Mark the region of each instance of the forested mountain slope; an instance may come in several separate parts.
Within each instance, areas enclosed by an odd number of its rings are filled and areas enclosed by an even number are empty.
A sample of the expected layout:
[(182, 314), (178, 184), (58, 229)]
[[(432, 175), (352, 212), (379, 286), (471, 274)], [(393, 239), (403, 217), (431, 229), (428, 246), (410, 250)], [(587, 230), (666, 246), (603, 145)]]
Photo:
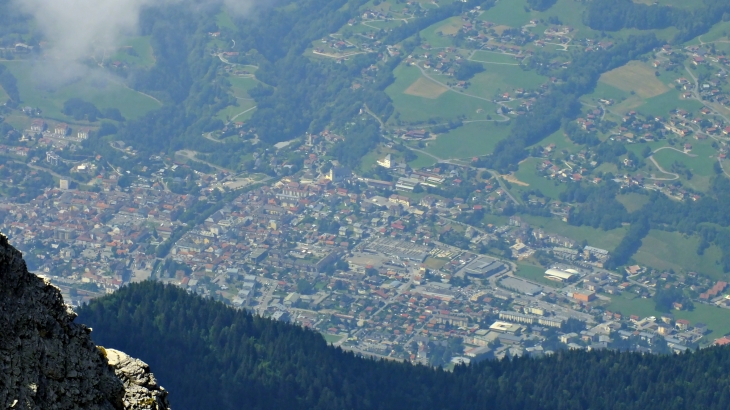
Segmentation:
[(730, 404), (730, 348), (712, 348), (676, 356), (643, 355), (602, 351), (586, 352), (580, 351), (562, 352), (543, 359), (522, 358), (502, 361), (488, 361), (469, 367), (457, 367), (453, 373), (400, 363), (365, 360), (327, 345), (320, 335), (298, 327), (258, 317), (187, 293), (179, 288), (149, 282), (128, 286), (112, 295), (97, 300), (79, 310), (79, 321), (94, 327), (96, 343), (123, 350), (144, 360), (157, 370), (158, 379), (171, 391), (171, 402), (175, 409), (215, 408), (220, 409), (490, 409), (726, 409)]

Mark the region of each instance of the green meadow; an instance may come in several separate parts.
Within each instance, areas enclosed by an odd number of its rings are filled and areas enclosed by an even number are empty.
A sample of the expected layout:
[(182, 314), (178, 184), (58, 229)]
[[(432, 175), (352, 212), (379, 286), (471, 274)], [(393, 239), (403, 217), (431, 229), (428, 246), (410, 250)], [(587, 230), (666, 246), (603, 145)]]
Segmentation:
[(700, 256), (696, 253), (700, 240), (696, 235), (687, 237), (680, 233), (655, 230), (651, 230), (649, 234), (643, 239), (641, 249), (632, 257), (638, 264), (659, 269), (672, 269), (677, 272), (682, 271), (695, 271), (717, 279), (728, 279), (728, 275), (722, 272), (722, 267), (718, 262), (722, 255), (721, 250), (714, 245), (705, 250), (704, 254)]
[(72, 97), (81, 98), (94, 104), (101, 110), (108, 108), (118, 108), (125, 117), (129, 119), (137, 118), (154, 109), (158, 108), (162, 105), (152, 98), (122, 85), (121, 80), (115, 80), (110, 77), (87, 77), (57, 88), (40, 87), (36, 72), (26, 61), (14, 61), (4, 63), (17, 79), (21, 98), (23, 105), (41, 108), (43, 116), (60, 120), (72, 120), (61, 113), (64, 102)]

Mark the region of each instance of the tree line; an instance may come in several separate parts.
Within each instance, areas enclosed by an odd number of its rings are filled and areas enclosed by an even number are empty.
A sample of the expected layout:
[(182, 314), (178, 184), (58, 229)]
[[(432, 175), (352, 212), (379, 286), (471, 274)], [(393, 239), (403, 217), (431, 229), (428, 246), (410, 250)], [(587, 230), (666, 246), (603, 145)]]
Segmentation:
[(267, 319), (191, 294), (177, 287), (146, 282), (131, 285), (80, 308), (78, 320), (92, 327), (94, 341), (103, 346), (120, 349), (150, 365), (161, 385), (170, 391), (171, 404), (177, 409), (344, 409), (514, 409), (614, 409), (643, 410), (726, 409), (730, 404), (730, 349), (717, 347), (679, 355), (646, 355), (613, 351), (558, 351), (553, 355), (538, 359), (528, 357), (488, 360), (469, 366), (457, 366), (453, 372), (419, 365), (364, 359), (327, 344), (319, 334), (301, 327)]

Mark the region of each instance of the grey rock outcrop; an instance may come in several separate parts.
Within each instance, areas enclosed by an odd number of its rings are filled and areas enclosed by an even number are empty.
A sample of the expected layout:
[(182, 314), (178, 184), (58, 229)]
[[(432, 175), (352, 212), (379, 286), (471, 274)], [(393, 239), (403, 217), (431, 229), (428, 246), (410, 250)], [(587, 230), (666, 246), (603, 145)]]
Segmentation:
[(103, 349), (107, 357), (109, 363), (114, 369), (115, 373), (124, 384), (124, 396), (123, 400), (125, 409), (135, 410), (150, 409), (169, 409), (169, 405), (167, 401), (167, 393), (157, 382), (148, 365), (140, 360), (131, 357), (122, 352), (112, 349)]
[(111, 351), (96, 347), (90, 337), (91, 328), (74, 323), (75, 313), (65, 305), (59, 290), (34, 274), (29, 273), (19, 251), (10, 246), (5, 236), (0, 235), (0, 409), (115, 409), (169, 409), (165, 390), (158, 386), (147, 365), (114, 350), (110, 360), (106, 359)]

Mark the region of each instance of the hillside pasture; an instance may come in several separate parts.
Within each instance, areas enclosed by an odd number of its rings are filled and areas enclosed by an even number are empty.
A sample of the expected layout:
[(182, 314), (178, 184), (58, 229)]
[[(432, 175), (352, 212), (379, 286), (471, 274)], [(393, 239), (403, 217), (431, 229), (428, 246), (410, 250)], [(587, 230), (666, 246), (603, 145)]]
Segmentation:
[(116, 52), (110, 56), (108, 61), (121, 61), (131, 65), (143, 67), (152, 67), (155, 63), (155, 59), (153, 49), (150, 42), (151, 38), (150, 36), (144, 36), (140, 37), (131, 37), (122, 41), (122, 46), (116, 50)]
[[(391, 119), (392, 124), (397, 118), (401, 121), (413, 123), (436, 123), (456, 119), (461, 116), (465, 116), (467, 120), (485, 120), (489, 114), (493, 114), (496, 110), (496, 104), (483, 100), (465, 95), (461, 92), (449, 90), (433, 98), (438, 84), (422, 76), (420, 70), (415, 67), (402, 65), (396, 68), (394, 72), (396, 78), (394, 83), (387, 88), (386, 92), (393, 101), (396, 113)], [(421, 85), (433, 82), (434, 86), (428, 86), (428, 90), (424, 90)], [(449, 81), (446, 76), (434, 76), (444, 82)], [(413, 95), (413, 92), (428, 96), (429, 98)], [(416, 86), (407, 91), (414, 83)], [(423, 80), (417, 85), (419, 79)]]
[(537, 88), (548, 81), (548, 78), (538, 74), (534, 71), (527, 71), (515, 66), (495, 64), (487, 64), (484, 71), (474, 76), (470, 81), (471, 84), (466, 91), (467, 93), (481, 97), (490, 99), (494, 98), (495, 94), (507, 92), (513, 93), (514, 89), (521, 88), (528, 90)]
[[(679, 311), (673, 310), (672, 313), (676, 319), (684, 319), (690, 321), (691, 324), (700, 323), (705, 323), (712, 332), (704, 336), (700, 343), (705, 344), (709, 344), (715, 339), (730, 332), (730, 315), (727, 314), (727, 310), (714, 306), (710, 306), (702, 304), (695, 304), (694, 310), (690, 311)], [(605, 306), (607, 310), (620, 313), (625, 316), (632, 315), (637, 315), (642, 318), (651, 316), (660, 317), (662, 312), (657, 311), (655, 307), (655, 301), (649, 298), (645, 299), (628, 292), (626, 292), (621, 295), (610, 296), (611, 302)]]
[(431, 99), (436, 99), (444, 93), (448, 91), (448, 88), (434, 82), (423, 77), (421, 77), (411, 84), (404, 92), (406, 94), (419, 97)]
[(454, 35), (458, 33), (461, 28), (463, 24), (459, 17), (453, 17), (444, 21), (443, 24), (438, 27), (435, 32), (440, 33), (444, 35)]
[(573, 226), (554, 218), (550, 218), (530, 215), (521, 215), (521, 218), (534, 226), (543, 228), (546, 232), (553, 233), (571, 238), (579, 242), (587, 241), (588, 245), (608, 250), (609, 252), (614, 250), (626, 234), (627, 228), (622, 227), (607, 231), (587, 226)]
[(632, 257), (638, 264), (659, 269), (672, 269), (677, 272), (686, 272), (693, 271), (707, 275), (717, 280), (727, 280), (729, 275), (722, 272), (722, 267), (718, 262), (723, 254), (717, 246), (713, 245), (706, 249), (703, 255), (696, 254), (700, 240), (698, 236), (686, 236), (681, 233), (656, 230), (651, 230), (649, 234), (643, 239), (641, 249)]
[(470, 61), (472, 61), (489, 64), (519, 65), (517, 61), (513, 55), (483, 50), (476, 50), (469, 58)]
[(634, 91), (640, 98), (649, 98), (664, 94), (670, 89), (667, 86), (656, 78), (653, 69), (640, 62), (633, 61), (628, 64), (605, 73), (600, 77), (600, 81), (611, 86), (627, 92)]
[(126, 87), (122, 84), (121, 79), (116, 79), (105, 73), (92, 74), (58, 87), (52, 87), (44, 84), (41, 76), (28, 61), (14, 61), (4, 63), (17, 79), (18, 87), (23, 105), (41, 108), (44, 117), (65, 121), (73, 120), (61, 112), (65, 101), (74, 97), (83, 99), (94, 104), (102, 111), (107, 108), (118, 108), (125, 118), (132, 119), (139, 117), (152, 110), (161, 107), (160, 103), (151, 97)]
[(458, 128), (438, 136), (435, 141), (430, 141), (425, 151), (440, 158), (447, 159), (468, 158), (491, 153), (498, 142), (506, 137), (509, 132), (509, 127), (505, 126), (499, 126), (492, 122), (476, 122), (466, 124)]

